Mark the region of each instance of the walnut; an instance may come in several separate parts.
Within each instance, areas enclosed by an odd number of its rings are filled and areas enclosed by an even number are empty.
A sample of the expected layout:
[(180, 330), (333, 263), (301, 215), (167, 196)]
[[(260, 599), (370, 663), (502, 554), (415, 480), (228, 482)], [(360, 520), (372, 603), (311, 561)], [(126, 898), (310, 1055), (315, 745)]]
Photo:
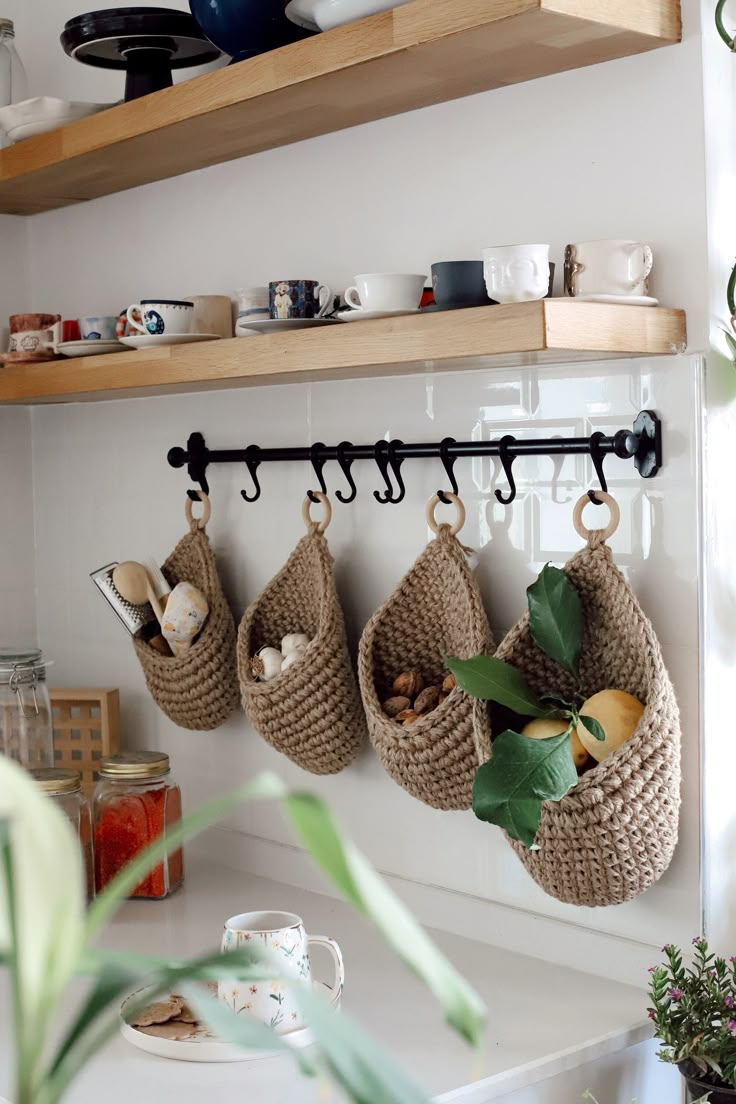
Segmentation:
[(402, 696), (395, 696), (384, 702), (382, 706), (383, 712), (389, 717), (394, 718), (401, 712), (410, 708), (411, 704), (410, 698)]
[(440, 687), (434, 686), (427, 686), (416, 698), (414, 704), (414, 711), (418, 714), (422, 714), (430, 712), (436, 708), (439, 703), (441, 692)]
[(442, 684), (442, 689), (447, 695), (457, 686), (457, 682), (454, 674), (450, 673), (445, 678)]
[(418, 672), (410, 671), (403, 673), (396, 678), (393, 684), (393, 689), (395, 694), (413, 699), (424, 690), (424, 679)]

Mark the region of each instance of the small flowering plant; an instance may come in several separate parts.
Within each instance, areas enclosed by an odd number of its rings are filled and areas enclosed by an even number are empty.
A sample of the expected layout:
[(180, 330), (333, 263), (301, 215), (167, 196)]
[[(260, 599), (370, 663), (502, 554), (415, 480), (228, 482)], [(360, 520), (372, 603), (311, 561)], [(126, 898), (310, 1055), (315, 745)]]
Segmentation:
[(694, 950), (692, 963), (685, 966), (680, 948), (667, 944), (663, 949), (667, 963), (650, 969), (650, 996), (652, 1004), (648, 1011), (656, 1029), (656, 1035), (664, 1045), (659, 1054), (660, 1059), (675, 1064), (690, 1064), (698, 1071), (696, 1076), (718, 1088), (736, 1089), (736, 957), (726, 960), (711, 953), (705, 938), (697, 936), (693, 941)]

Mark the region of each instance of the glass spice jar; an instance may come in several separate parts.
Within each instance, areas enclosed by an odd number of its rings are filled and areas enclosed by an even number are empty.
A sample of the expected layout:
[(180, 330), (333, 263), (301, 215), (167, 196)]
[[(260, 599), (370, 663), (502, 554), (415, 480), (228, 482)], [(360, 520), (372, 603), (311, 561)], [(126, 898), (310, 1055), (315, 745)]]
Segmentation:
[(29, 769), (54, 767), (52, 711), (46, 681), (46, 664), (39, 649), (14, 650), (0, 650), (0, 752)]
[[(169, 756), (159, 752), (140, 751), (116, 754), (101, 760), (94, 798), (94, 839), (96, 888), (99, 893), (119, 871), (142, 850), (161, 836), (165, 837), (171, 827), (181, 819), (181, 794), (178, 785), (171, 778)], [(176, 890), (183, 880), (183, 859), (181, 847), (167, 852), (164, 859), (144, 878), (130, 896), (137, 898), (164, 898)]]
[(87, 899), (92, 901), (95, 891), (92, 826), (90, 809), (81, 789), (81, 774), (77, 771), (58, 768), (35, 769), (31, 772), (40, 790), (52, 800), (66, 817), (79, 837), (86, 880)]

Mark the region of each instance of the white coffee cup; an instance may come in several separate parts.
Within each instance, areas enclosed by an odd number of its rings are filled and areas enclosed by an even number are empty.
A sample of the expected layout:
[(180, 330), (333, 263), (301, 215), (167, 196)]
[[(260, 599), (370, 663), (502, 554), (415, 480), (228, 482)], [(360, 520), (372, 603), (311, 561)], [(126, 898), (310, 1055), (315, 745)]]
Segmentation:
[(424, 287), (428, 277), (424, 275), (393, 273), (374, 273), (355, 276), (355, 285), (347, 288), (344, 294), (345, 302), (354, 310), (379, 311), (413, 311), (419, 308)]
[(303, 1016), (294, 994), (294, 983), (312, 986), (311, 966), (309, 948), (314, 945), (326, 948), (333, 957), (334, 973), (331, 987), (336, 999), (341, 994), (345, 979), (342, 955), (338, 944), (329, 937), (308, 935), (300, 917), (290, 913), (277, 911), (260, 911), (241, 914), (226, 920), (222, 941), (223, 953), (250, 946), (266, 954), (274, 963), (277, 977), (272, 981), (219, 980), (218, 985), (218, 998), (237, 1014), (247, 1015), (264, 1023), (280, 1035), (305, 1026)]
[(489, 297), (498, 303), (511, 303), (540, 300), (548, 295), (550, 279), (549, 254), (550, 244), (526, 244), (489, 247), (482, 251), (486, 287)]
[(194, 295), (185, 297), (193, 303), (193, 315), (191, 325), (191, 332), (198, 334), (216, 334), (223, 338), (231, 338), (233, 334), (232, 305), (229, 296), (211, 295)]
[(240, 289), (236, 292), (238, 318), (270, 318), (269, 290), (268, 286), (255, 287)]
[(176, 300), (141, 300), (140, 304), (133, 304), (128, 308), (126, 313), (131, 329), (147, 336), (178, 335), (191, 333), (194, 308), (192, 301)]
[(653, 268), (653, 254), (650, 246), (643, 242), (624, 240), (600, 240), (567, 245), (565, 253), (565, 294), (572, 297), (591, 295), (644, 296), (648, 294), (648, 278)]

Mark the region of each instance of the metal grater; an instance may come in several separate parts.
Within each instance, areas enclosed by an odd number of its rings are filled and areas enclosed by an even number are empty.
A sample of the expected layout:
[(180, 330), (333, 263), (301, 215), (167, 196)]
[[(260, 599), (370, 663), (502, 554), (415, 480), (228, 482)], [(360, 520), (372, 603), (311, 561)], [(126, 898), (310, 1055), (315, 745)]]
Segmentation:
[(113, 584), (112, 577), (114, 569), (118, 566), (118, 562), (113, 562), (91, 573), (90, 577), (130, 634), (135, 635), (152, 622), (159, 626), (152, 608), (149, 603), (138, 606), (134, 605), (123, 598)]

